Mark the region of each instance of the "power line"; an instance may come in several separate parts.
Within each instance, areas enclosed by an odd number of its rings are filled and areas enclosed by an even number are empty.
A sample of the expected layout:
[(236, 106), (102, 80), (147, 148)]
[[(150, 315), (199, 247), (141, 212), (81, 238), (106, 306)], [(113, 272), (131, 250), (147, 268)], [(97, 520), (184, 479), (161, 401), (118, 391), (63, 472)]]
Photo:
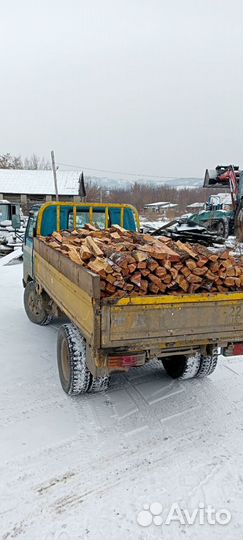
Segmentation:
[(66, 164), (58, 161), (58, 165), (84, 170), (98, 172), (116, 174), (124, 175), (129, 176), (134, 176), (146, 178), (168, 179), (175, 180), (187, 180), (194, 179), (194, 177), (182, 177), (170, 176), (156, 175), (140, 173), (134, 173), (121, 171), (117, 171), (105, 169), (100, 169), (82, 166), (80, 165), (76, 165)]

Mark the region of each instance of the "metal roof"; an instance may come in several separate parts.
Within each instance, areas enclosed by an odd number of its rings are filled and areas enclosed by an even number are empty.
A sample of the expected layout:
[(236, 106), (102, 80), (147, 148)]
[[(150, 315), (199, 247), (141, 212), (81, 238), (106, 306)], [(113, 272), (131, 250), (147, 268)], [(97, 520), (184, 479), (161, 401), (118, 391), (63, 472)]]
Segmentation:
[(163, 202), (159, 202), (149, 203), (144, 206), (146, 207), (159, 206), (163, 206), (169, 203), (165, 201)]
[(177, 207), (179, 205), (176, 203), (166, 203), (163, 207), (162, 209), (165, 209)]
[(170, 208), (178, 206), (179, 205), (175, 203), (165, 202), (158, 202), (154, 203), (149, 203), (144, 206), (144, 208), (157, 207), (162, 207), (162, 209)]
[[(32, 170), (10, 169), (0, 169), (0, 193), (4, 195), (5, 194), (47, 195), (54, 195), (55, 191), (54, 187), (53, 174), (51, 170)], [(80, 171), (59, 171), (58, 169), (57, 173), (58, 191), (60, 195), (77, 195), (78, 193)]]
[(203, 207), (205, 203), (201, 202), (197, 202), (187, 205), (187, 208), (199, 208)]

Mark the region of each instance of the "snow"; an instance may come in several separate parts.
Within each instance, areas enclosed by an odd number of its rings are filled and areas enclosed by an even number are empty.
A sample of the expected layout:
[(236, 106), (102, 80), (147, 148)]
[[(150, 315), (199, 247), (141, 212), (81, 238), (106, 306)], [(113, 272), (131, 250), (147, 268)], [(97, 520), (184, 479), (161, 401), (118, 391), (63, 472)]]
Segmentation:
[[(0, 172), (0, 193), (29, 194), (50, 194), (54, 195), (55, 193), (53, 174), (51, 170), (20, 170), (2, 169)], [(70, 172), (57, 170), (57, 177), (59, 194), (64, 195), (77, 195), (78, 193), (80, 171), (72, 171)]]
[(141, 226), (144, 232), (145, 232), (151, 229), (157, 230), (158, 229), (169, 222), (169, 220), (162, 219), (158, 219), (154, 221), (148, 221), (146, 217), (140, 216), (140, 220)]
[(21, 247), (6, 255), (0, 258), (0, 267), (8, 264), (12, 261), (16, 259), (19, 259), (23, 254), (22, 247)]
[(1, 227), (11, 227), (12, 230), (14, 230), (12, 226), (12, 221), (10, 220), (4, 220), (2, 221), (1, 222)]
[(144, 209), (149, 210), (149, 209), (153, 210), (155, 209), (159, 211), (162, 211), (166, 209), (173, 208), (178, 206), (179, 205), (175, 203), (165, 202), (157, 202), (153, 203), (145, 204)]
[(218, 193), (214, 195), (211, 195), (211, 202), (215, 201), (213, 202), (216, 204), (221, 203), (225, 205), (230, 205), (232, 204), (232, 200), (231, 195), (232, 194), (228, 193), (222, 192), (224, 193)]
[(179, 205), (175, 203), (169, 203), (167, 204), (163, 207), (163, 209), (167, 209), (176, 207)]
[[(72, 398), (64, 394), (59, 382), (56, 361), (56, 339), (59, 322), (44, 328), (30, 323), (24, 312), (22, 300), (22, 265), (0, 267), (1, 291), (0, 328), (1, 358), (1, 389), (0, 400), (1, 422), (1, 538), (5, 540), (74, 540), (79, 539), (110, 540), (182, 540), (239, 540), (242, 536), (242, 485), (240, 480), (242, 459), (242, 357), (221, 358), (217, 369), (208, 379), (178, 382), (168, 378), (158, 361), (144, 367), (132, 370), (126, 375), (113, 375), (110, 391), (103, 393)], [(174, 501), (190, 510), (198, 507), (199, 503), (229, 510), (233, 517), (228, 525), (182, 525), (175, 521), (168, 525), (161, 525), (160, 516), (147, 520), (148, 526), (139, 525), (137, 517), (144, 519), (144, 505), (153, 505), (151, 510), (168, 509)]]
[(204, 207), (205, 203), (201, 202), (197, 202), (187, 205), (187, 208), (200, 208)]
[[(2, 195), (13, 194), (35, 194), (54, 195), (55, 193), (52, 170), (22, 170), (0, 169), (0, 192)], [(175, 187), (179, 189), (188, 188), (195, 188), (202, 187), (204, 181), (200, 178), (157, 178), (145, 177), (143, 178), (136, 174), (132, 175), (128, 175), (121, 173), (113, 173), (112, 177), (108, 177), (100, 175), (94, 176), (89, 174), (85, 174), (85, 179), (90, 181), (107, 190), (113, 188), (118, 189), (131, 188), (137, 181), (139, 184), (164, 185)], [(60, 195), (78, 195), (78, 182), (82, 167), (70, 171), (58, 169), (57, 174), (58, 191)]]
[(146, 208), (157, 206), (164, 206), (168, 204), (166, 201), (158, 201), (160, 202), (155, 202), (146, 204), (145, 207)]

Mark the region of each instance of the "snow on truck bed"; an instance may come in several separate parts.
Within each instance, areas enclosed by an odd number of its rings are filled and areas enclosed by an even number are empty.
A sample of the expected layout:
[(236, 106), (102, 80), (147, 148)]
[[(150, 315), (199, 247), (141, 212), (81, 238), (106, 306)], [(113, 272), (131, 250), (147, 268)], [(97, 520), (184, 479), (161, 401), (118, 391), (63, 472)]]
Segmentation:
[[(0, 268), (1, 290), (0, 319), (1, 367), (2, 387), (0, 397), (1, 425), (1, 491), (0, 530), (2, 539), (63, 540), (67, 539), (116, 540), (153, 539), (238, 540), (242, 537), (240, 471), (242, 460), (242, 413), (240, 403), (242, 399), (242, 358), (221, 359), (218, 370), (206, 380), (180, 382), (169, 379), (158, 361), (146, 367), (132, 370), (126, 375), (113, 376), (110, 390), (106, 393), (73, 398), (66, 396), (59, 385), (56, 361), (56, 339), (58, 323), (45, 327), (38, 327), (29, 322), (24, 312), (22, 301), (22, 264)], [(175, 502), (191, 511), (201, 503), (230, 511), (233, 517), (228, 525), (182, 525), (175, 521), (168, 525), (161, 525), (160, 519), (145, 522), (144, 505), (162, 504), (162, 514)]]

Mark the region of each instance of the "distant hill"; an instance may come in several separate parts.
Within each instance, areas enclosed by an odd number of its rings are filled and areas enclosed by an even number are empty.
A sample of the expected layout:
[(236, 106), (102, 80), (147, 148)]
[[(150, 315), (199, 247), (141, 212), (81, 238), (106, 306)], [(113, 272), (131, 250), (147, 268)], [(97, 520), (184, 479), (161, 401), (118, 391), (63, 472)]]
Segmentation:
[(157, 179), (159, 178), (153, 179), (139, 178), (139, 177), (131, 179), (123, 178), (112, 178), (93, 176), (86, 176), (86, 179), (91, 181), (91, 182), (103, 187), (105, 189), (120, 189), (127, 188), (131, 187), (134, 183), (156, 185), (154, 186), (164, 185), (177, 188), (178, 189), (188, 188), (191, 189), (199, 188), (203, 186), (203, 178), (177, 178), (173, 179), (169, 178)]

